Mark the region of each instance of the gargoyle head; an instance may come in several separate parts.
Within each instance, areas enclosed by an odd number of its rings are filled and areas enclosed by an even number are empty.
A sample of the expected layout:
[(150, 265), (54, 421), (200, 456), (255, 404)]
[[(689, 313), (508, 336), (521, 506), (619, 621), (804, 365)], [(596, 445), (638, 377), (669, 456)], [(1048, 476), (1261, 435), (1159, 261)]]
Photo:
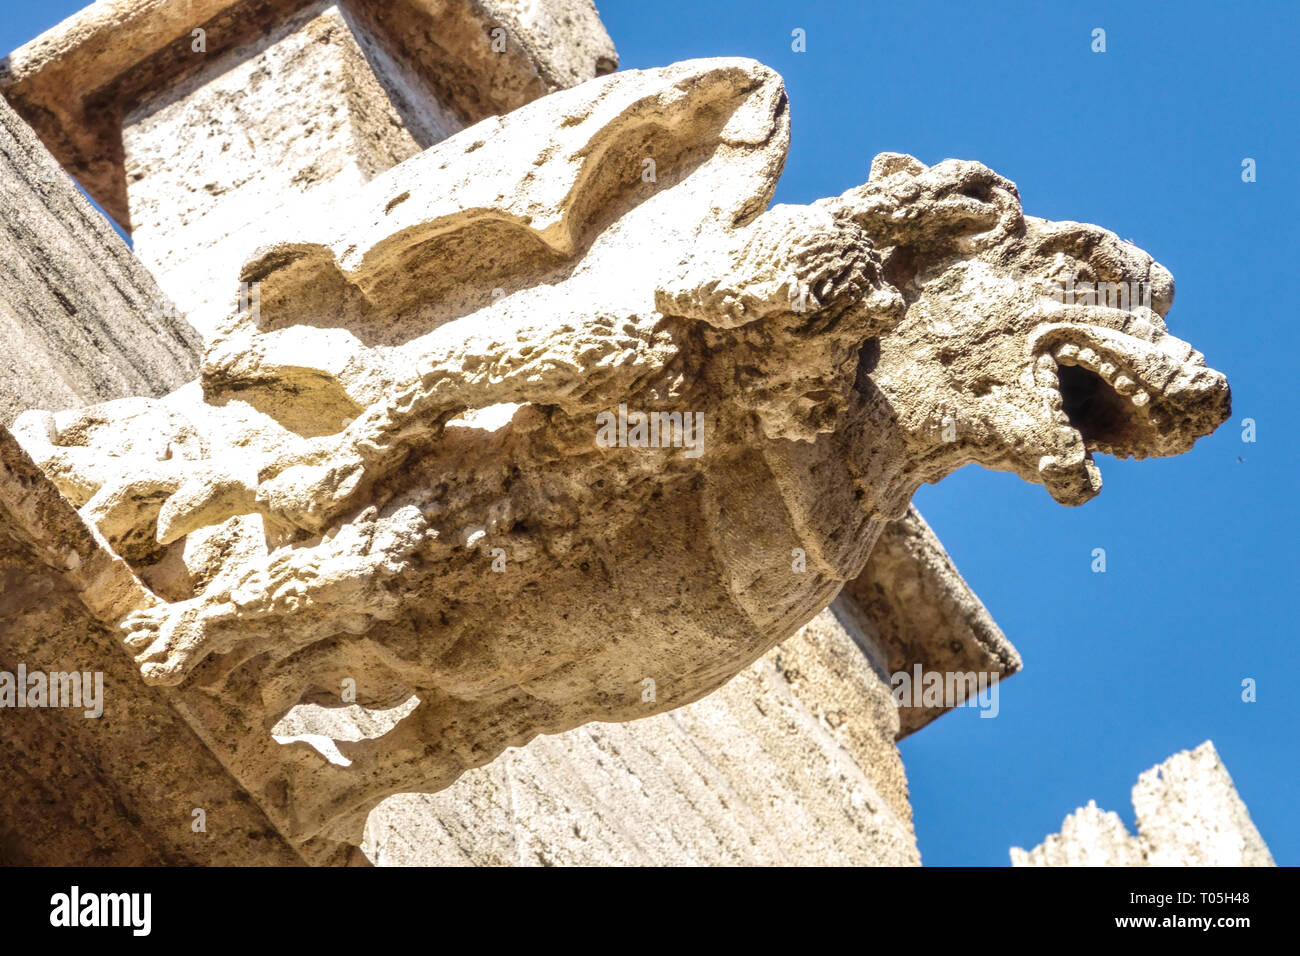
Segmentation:
[(1173, 277), (1144, 251), (1097, 226), (1024, 217), (1015, 185), (976, 162), (947, 161), (928, 168), (909, 156), (882, 153), (873, 164), (870, 182), (827, 203), (864, 226), (882, 250), (885, 278), (901, 291), (907, 304), (904, 319), (883, 338), (870, 379), (890, 403), (912, 446), (922, 480), (933, 481), (972, 461), (1040, 483), (1061, 503), (1079, 505), (1099, 493), (1101, 480), (1093, 452), (1136, 458), (1181, 454), (1223, 422), (1231, 411), (1226, 377), (1206, 366), (1202, 355), (1167, 331), (1164, 319), (1173, 301)]

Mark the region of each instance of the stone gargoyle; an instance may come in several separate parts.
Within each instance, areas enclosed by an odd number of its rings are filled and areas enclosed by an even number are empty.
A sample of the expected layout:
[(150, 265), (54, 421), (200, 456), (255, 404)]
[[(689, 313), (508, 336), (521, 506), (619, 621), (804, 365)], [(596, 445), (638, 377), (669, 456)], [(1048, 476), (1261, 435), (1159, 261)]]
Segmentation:
[[(231, 282), (229, 323), (207, 349), (200, 380), (161, 400), (131, 399), (64, 413), (27, 412), (14, 429), (27, 451), (144, 584), (142, 604), (115, 622), (149, 683), (193, 682), (219, 696), (241, 674), (255, 674), (264, 731), (298, 702), (336, 703), (341, 680), (354, 679), (359, 703), (380, 708), (416, 696), (419, 706), (383, 738), (342, 744), (355, 785), (332, 790), (329, 814), (351, 820), (397, 790), (437, 789), (510, 746), (592, 720), (632, 720), (703, 697), (809, 620), (860, 572), (884, 523), (902, 514), (916, 489), (974, 461), (1043, 485), (1059, 503), (1082, 504), (1101, 488), (1093, 452), (1138, 457), (1182, 454), (1229, 415), (1229, 386), (1189, 345), (1166, 332), (1173, 277), (1146, 253), (1097, 226), (1025, 217), (1015, 185), (977, 163), (877, 155), (866, 184), (808, 206), (769, 205), (789, 144), (788, 104), (779, 76), (751, 60), (714, 59), (607, 76), (472, 127), (377, 177), (351, 202), (261, 250)], [(1056, 295), (1064, 287), (1139, 290), (1133, 297)]]

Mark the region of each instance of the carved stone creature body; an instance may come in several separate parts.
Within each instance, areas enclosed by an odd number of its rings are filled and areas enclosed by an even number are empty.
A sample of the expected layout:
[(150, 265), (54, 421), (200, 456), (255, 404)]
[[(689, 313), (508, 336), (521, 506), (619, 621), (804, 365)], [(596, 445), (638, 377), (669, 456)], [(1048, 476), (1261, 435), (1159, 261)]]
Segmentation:
[[(709, 692), (810, 619), (862, 568), (883, 522), (902, 513), (916, 487), (973, 460), (1044, 484), (1058, 501), (1082, 504), (1101, 486), (1091, 451), (1138, 456), (1181, 454), (1228, 415), (1228, 386), (1190, 347), (1165, 332), (1173, 278), (1144, 253), (1098, 227), (1025, 218), (1014, 185), (976, 163), (948, 161), (930, 168), (897, 153), (877, 156), (867, 184), (811, 206), (767, 208), (788, 144), (788, 116), (779, 77), (749, 60), (708, 60), (602, 78), (467, 130), (374, 180), (353, 207), (256, 257), (240, 278), (258, 284), (259, 308), (236, 315), (205, 357), (202, 381), (156, 403), (138, 399), (55, 416), (30, 412), (15, 428), (31, 454), (160, 598), (121, 622), (148, 682), (175, 683), (193, 669), (216, 691), (241, 668), (259, 667), (267, 728), (297, 701), (336, 701), (340, 679), (357, 679), (361, 702), (379, 706), (416, 694), (421, 706), (390, 735), (347, 750), (375, 780), (352, 809), (363, 810), (396, 790), (438, 787), (510, 745), (594, 719), (626, 720), (687, 703)], [(681, 447), (602, 447), (596, 417), (624, 405), (635, 413), (703, 416), (699, 456)], [(1126, 309), (1053, 303), (1055, 282), (1147, 283), (1150, 304)], [(642, 699), (646, 677), (658, 687), (654, 703)]]

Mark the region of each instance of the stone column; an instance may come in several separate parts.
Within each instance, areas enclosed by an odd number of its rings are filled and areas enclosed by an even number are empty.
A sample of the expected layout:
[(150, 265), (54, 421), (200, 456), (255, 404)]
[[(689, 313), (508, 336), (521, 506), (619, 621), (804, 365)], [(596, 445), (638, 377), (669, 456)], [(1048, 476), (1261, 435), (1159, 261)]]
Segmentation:
[(87, 202), (28, 126), (0, 99), (0, 305), (0, 425), (9, 425), (22, 410), (33, 407), (60, 410), (133, 395), (160, 396), (197, 376), (200, 339), (115, 232)]

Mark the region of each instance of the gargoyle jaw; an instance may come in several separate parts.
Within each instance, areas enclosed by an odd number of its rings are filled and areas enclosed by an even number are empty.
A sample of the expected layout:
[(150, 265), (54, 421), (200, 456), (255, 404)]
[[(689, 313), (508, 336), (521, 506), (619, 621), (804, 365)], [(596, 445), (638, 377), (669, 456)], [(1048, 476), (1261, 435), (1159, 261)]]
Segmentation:
[(1187, 452), (1197, 439), (1213, 432), (1230, 414), (1230, 391), (1224, 375), (1206, 366), (1203, 356), (1183, 341), (1161, 331), (1148, 319), (1133, 313), (1097, 309), (1089, 317), (1105, 324), (1058, 323), (1041, 326), (1029, 340), (1036, 382), (1053, 420), (1056, 448), (1041, 458), (1038, 471), (1044, 484), (1055, 499), (1064, 504), (1081, 504), (1097, 494), (1101, 486), (1100, 472), (1091, 457), (1094, 452), (1135, 459), (1172, 456)]

